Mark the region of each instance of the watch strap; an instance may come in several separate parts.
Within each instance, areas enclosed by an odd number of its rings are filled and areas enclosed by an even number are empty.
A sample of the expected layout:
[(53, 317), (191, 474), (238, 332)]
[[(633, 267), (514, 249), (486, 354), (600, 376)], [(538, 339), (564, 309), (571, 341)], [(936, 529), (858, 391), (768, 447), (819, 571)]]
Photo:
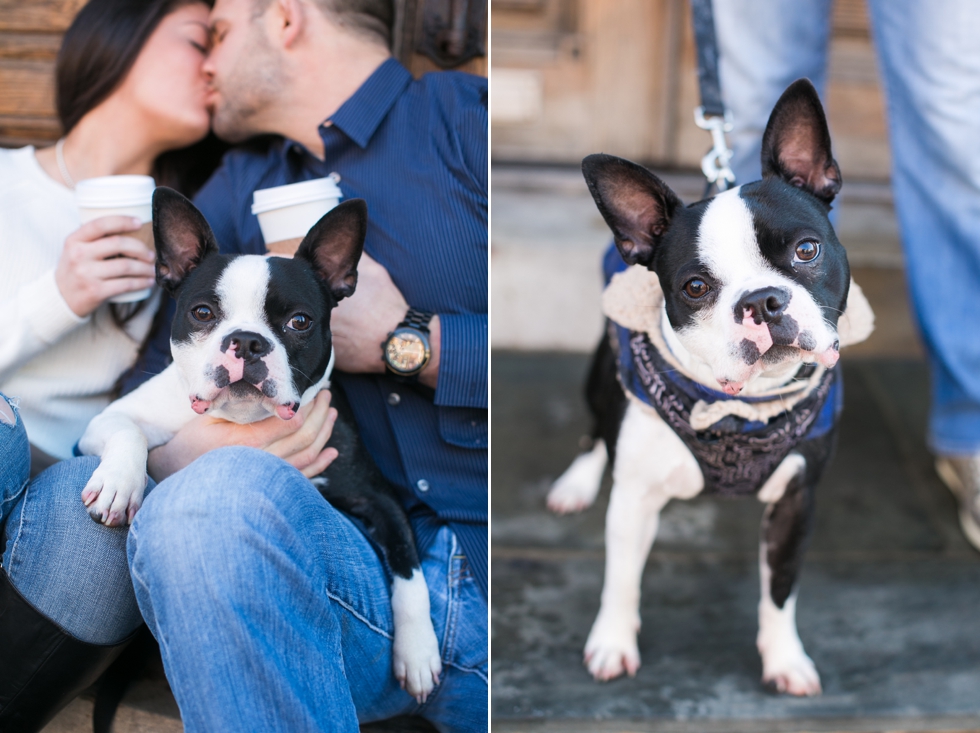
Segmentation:
[(407, 327), (416, 329), (424, 333), (429, 333), (428, 325), (435, 313), (410, 307), (406, 314), (404, 320), (396, 327), (401, 328)]

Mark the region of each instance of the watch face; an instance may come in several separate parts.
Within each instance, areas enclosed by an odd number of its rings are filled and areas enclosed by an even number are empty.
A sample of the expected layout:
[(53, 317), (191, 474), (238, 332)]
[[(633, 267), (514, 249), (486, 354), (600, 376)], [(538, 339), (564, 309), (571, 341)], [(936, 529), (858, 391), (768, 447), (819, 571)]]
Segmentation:
[(387, 341), (385, 347), (386, 359), (391, 368), (400, 373), (410, 374), (422, 368), (428, 357), (428, 345), (416, 331), (408, 329), (397, 329)]

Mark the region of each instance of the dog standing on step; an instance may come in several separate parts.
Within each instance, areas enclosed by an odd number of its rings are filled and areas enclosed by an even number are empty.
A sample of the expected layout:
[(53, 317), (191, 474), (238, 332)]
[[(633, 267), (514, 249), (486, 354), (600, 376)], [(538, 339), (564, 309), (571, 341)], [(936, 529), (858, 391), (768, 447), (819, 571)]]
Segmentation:
[(549, 508), (560, 513), (580, 510), (594, 501), (607, 460), (612, 464), (613, 486), (606, 521), (606, 561), (601, 606), (585, 647), (585, 662), (596, 680), (608, 680), (638, 670), (639, 591), (642, 571), (657, 531), (659, 514), (669, 499), (688, 499), (700, 494), (753, 495), (767, 504), (761, 531), (760, 562), (762, 592), (757, 642), (766, 686), (795, 695), (819, 695), (820, 679), (797, 634), (795, 618), (797, 576), (813, 520), (814, 491), (833, 450), (841, 393), (837, 363), (840, 345), (861, 340), (870, 333), (873, 317), (859, 289), (851, 281), (846, 255), (827, 217), (842, 182), (821, 103), (810, 81), (800, 79), (786, 90), (772, 112), (761, 146), (763, 178), (686, 207), (662, 181), (639, 165), (607, 155), (591, 155), (582, 162), (587, 184), (630, 270), (614, 276), (602, 299), (610, 327), (593, 360), (586, 396), (595, 418), (594, 449), (581, 455), (555, 483), (548, 497)]
[[(168, 442), (186, 423), (203, 413), (239, 423), (250, 423), (275, 415), (286, 421), (328, 386), (334, 360), (329, 315), (338, 302), (354, 292), (367, 225), (367, 207), (361, 198), (343, 202), (322, 217), (304, 238), (294, 258), (220, 254), (210, 226), (192, 203), (175, 191), (160, 187), (153, 195), (153, 225), (157, 254), (157, 282), (177, 300), (171, 340), (174, 364), (93, 418), (79, 444), (82, 453), (102, 458), (81, 496), (94, 520), (113, 527), (130, 522), (143, 501), (148, 450)], [(430, 617), (429, 597), (410, 525), (393, 487), (387, 482), (359, 439), (351, 412), (339, 391), (333, 395), (338, 414), (329, 444), (337, 448), (340, 456), (313, 483), (335, 508), (360, 520), (382, 550), (393, 577), (391, 595), (394, 624), (393, 668), (403, 687), (421, 703), (438, 683), (441, 668), (440, 651)]]

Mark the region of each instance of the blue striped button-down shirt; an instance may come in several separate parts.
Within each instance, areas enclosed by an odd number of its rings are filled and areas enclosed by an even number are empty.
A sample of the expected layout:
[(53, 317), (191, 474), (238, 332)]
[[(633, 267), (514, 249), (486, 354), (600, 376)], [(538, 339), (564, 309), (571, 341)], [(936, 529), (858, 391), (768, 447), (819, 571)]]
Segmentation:
[[(433, 396), (380, 375), (335, 374), (351, 402), (363, 440), (384, 474), (400, 489), (412, 516), (419, 546), (425, 547), (442, 521), (451, 525), (463, 546), (474, 575), (486, 593), (487, 580), (488, 436), (488, 220), (487, 79), (457, 72), (430, 73), (415, 81), (401, 63), (389, 58), (318, 130), (325, 147), (325, 161), (320, 161), (295, 142), (278, 138), (265, 139), (230, 152), (194, 201), (210, 222), (223, 252), (257, 254), (266, 252), (257, 219), (250, 211), (253, 191), (338, 173), (344, 198), (365, 198), (370, 215), (365, 250), (385, 267), (411, 306), (439, 314), (441, 325), (441, 356), (438, 386)], [(153, 345), (161, 353), (170, 353), (165, 335)]]

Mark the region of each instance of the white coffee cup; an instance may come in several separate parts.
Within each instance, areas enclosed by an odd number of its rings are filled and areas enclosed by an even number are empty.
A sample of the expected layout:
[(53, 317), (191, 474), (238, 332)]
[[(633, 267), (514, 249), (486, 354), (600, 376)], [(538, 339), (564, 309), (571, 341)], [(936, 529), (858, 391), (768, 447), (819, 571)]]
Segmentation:
[(294, 255), (304, 237), (320, 218), (340, 202), (343, 194), (337, 185), (339, 178), (335, 173), (329, 177), (254, 191), (251, 212), (257, 216), (265, 244), (270, 253), (288, 256)]
[[(77, 182), (75, 190), (75, 198), (83, 224), (100, 217), (112, 215), (120, 215), (138, 218), (143, 222), (141, 229), (125, 234), (141, 241), (151, 252), (155, 252), (152, 228), (152, 198), (156, 185), (153, 177), (140, 175), (117, 175), (87, 179)], [(153, 292), (151, 288), (121, 294), (110, 299), (111, 303), (127, 303), (146, 299)]]

